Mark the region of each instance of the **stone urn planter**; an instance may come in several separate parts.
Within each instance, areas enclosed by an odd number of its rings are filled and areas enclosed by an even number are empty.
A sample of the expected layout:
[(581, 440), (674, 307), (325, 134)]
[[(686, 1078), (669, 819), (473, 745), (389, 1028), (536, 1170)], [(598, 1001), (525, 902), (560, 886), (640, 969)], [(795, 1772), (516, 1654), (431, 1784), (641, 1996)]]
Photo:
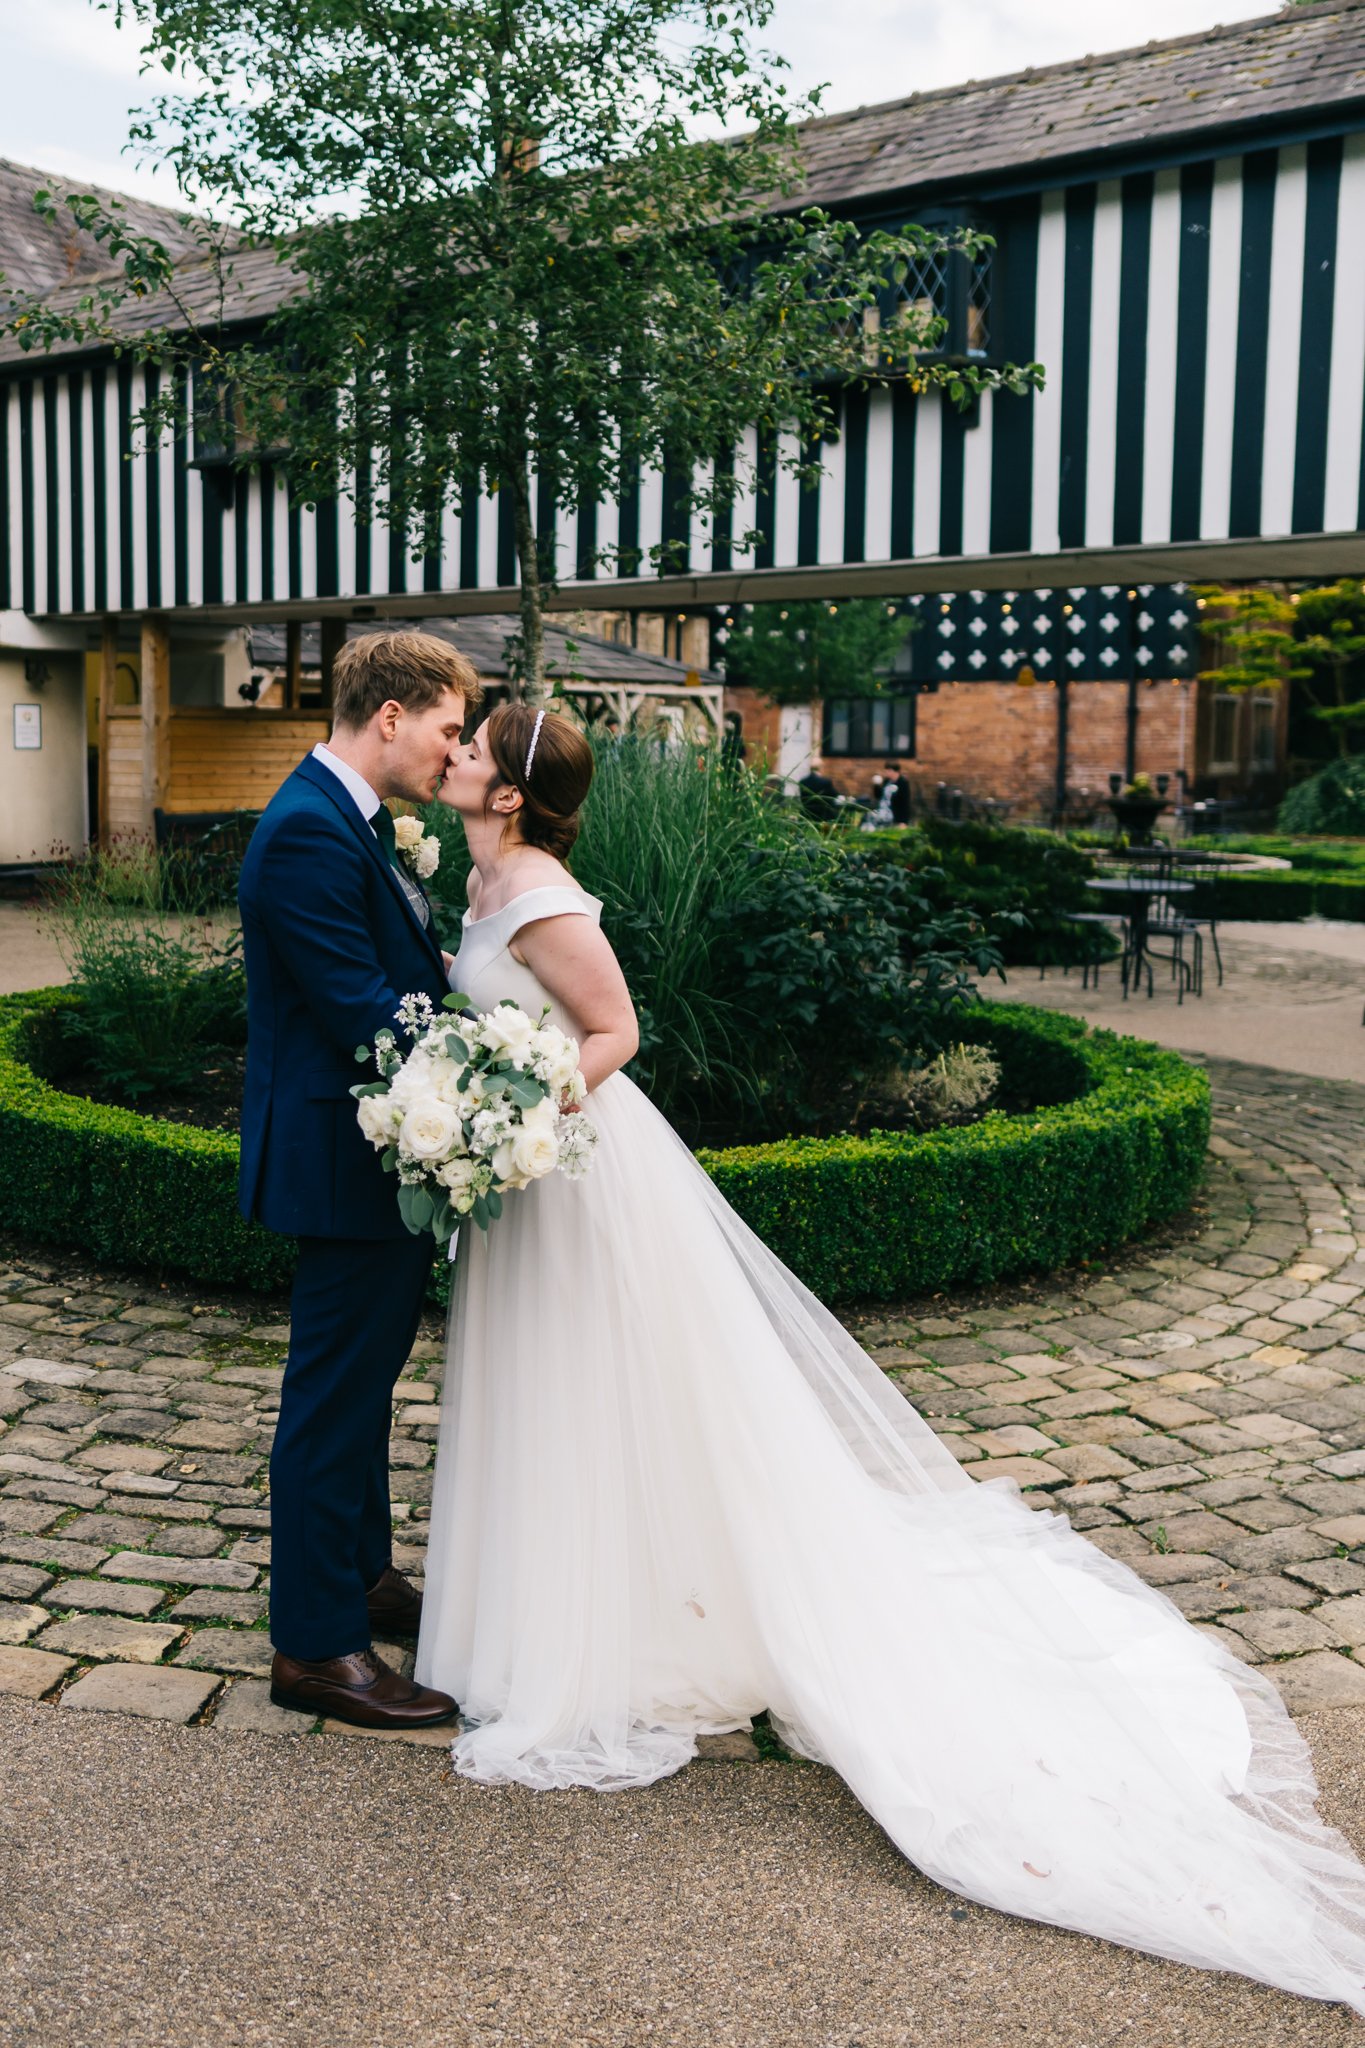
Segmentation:
[(1128, 838), (1131, 845), (1143, 846), (1150, 845), (1156, 820), (1167, 807), (1167, 799), (1153, 795), (1119, 795), (1109, 799), (1109, 807), (1114, 814), (1119, 828)]

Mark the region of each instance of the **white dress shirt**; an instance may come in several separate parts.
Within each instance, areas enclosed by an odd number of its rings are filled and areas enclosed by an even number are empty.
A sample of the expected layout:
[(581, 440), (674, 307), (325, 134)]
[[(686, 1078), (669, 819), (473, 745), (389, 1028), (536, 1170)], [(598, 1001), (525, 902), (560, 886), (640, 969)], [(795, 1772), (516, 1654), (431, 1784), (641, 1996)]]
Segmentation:
[[(316, 743), (312, 751), (313, 757), (334, 774), (349, 794), (373, 833), (373, 820), (381, 805), (380, 797), (360, 774), (334, 754), (323, 743)], [(416, 883), (400, 867), (395, 867), (394, 872), (418, 920), (424, 927), (428, 926), (431, 913), (425, 896)]]
[(316, 743), (312, 751), (312, 756), (332, 772), (351, 796), (363, 818), (373, 826), (372, 821), (380, 806), (381, 800), (379, 796), (359, 773), (329, 750), (324, 743)]

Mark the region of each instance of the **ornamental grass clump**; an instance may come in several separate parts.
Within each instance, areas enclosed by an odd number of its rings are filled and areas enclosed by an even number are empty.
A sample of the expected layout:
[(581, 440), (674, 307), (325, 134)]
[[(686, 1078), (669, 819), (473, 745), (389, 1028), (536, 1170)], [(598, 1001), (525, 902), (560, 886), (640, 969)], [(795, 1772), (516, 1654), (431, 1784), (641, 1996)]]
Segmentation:
[(195, 866), (136, 841), (71, 861), (55, 882), (44, 913), (80, 1001), (62, 1014), (61, 1065), (87, 1071), (93, 1091), (107, 1099), (132, 1103), (195, 1089), (213, 1061), (239, 1053), (245, 1041), (245, 980), (240, 957), (240, 929), (210, 915)]
[[(754, 1141), (790, 1133), (862, 1129), (896, 1073), (938, 1053), (953, 1038), (952, 1019), (975, 1000), (975, 978), (1000, 970), (999, 947), (972, 911), (930, 900), (921, 878), (868, 854), (844, 836), (823, 834), (792, 805), (769, 795), (761, 778), (713, 751), (632, 734), (595, 741), (596, 773), (572, 860), (574, 877), (604, 904), (602, 921), (622, 966), (640, 1021), (640, 1048), (629, 1073), (690, 1142)], [(468, 857), (460, 859), (445, 809), (436, 804), (423, 817), (444, 839), (439, 885), (451, 905), (462, 897)]]

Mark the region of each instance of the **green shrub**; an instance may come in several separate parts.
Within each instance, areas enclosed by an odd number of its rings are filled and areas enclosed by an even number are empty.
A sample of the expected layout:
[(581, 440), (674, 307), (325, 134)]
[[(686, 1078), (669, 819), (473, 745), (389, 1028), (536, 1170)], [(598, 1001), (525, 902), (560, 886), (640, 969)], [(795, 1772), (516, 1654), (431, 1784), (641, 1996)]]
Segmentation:
[(220, 929), (211, 916), (213, 890), (195, 863), (133, 843), (108, 852), (95, 851), (68, 864), (52, 888), (44, 912), (81, 1002), (62, 1013), (68, 1041), (66, 1065), (89, 1067), (102, 1093), (134, 1103), (142, 1095), (187, 1089), (222, 1054), (245, 1043), (246, 993), (238, 928)]
[[(702, 1164), (742, 1215), (800, 1277), (826, 1299), (893, 1298), (1051, 1266), (1110, 1247), (1188, 1203), (1197, 1182), (1208, 1138), (1207, 1078), (1172, 1053), (1020, 1006), (982, 1004), (958, 1019), (962, 1041), (990, 1046), (1011, 1095), (1035, 1105), (1026, 1115), (990, 1115), (976, 1124), (924, 1134), (792, 1140), (700, 1154)], [(33, 1071), (53, 1054), (70, 991), (47, 991), (0, 1001), (0, 1226), (125, 1264), (183, 1272), (203, 1282), (273, 1291), (288, 1283), (293, 1245), (240, 1218), (236, 1209), (237, 1139), (64, 1095)], [(441, 1261), (437, 1285), (448, 1284), (449, 1267)]]
[(1000, 968), (999, 951), (968, 910), (930, 903), (917, 876), (848, 848), (817, 843), (753, 854), (744, 893), (715, 912), (725, 940), (722, 951), (725, 997), (756, 1057), (741, 1100), (707, 1105), (729, 1138), (861, 1128), (865, 1105), (882, 1094), (892, 1074), (910, 1069), (960, 1035), (957, 1022), (976, 996), (973, 977)]
[(1365, 835), (1365, 754), (1337, 760), (1290, 790), (1280, 805), (1276, 823), (1281, 832), (1310, 834)]
[(931, 902), (968, 910), (984, 924), (998, 943), (1005, 964), (1068, 965), (1106, 958), (1119, 949), (1113, 935), (1101, 927), (1068, 923), (1065, 913), (1088, 909), (1086, 885), (1094, 867), (1089, 853), (1053, 834), (1010, 827), (929, 818), (911, 832), (861, 835), (883, 858), (899, 862), (914, 871)]

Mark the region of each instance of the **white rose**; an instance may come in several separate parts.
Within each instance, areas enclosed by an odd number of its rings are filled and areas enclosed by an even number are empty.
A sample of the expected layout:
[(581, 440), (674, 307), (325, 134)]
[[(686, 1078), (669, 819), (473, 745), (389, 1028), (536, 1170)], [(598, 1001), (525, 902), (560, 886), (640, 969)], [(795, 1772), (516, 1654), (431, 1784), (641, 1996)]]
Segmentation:
[(363, 1136), (376, 1147), (387, 1148), (392, 1138), (394, 1118), (389, 1097), (382, 1095), (360, 1097), (356, 1114)]
[(552, 1116), (549, 1121), (530, 1118), (513, 1133), (510, 1141), (512, 1161), (518, 1173), (528, 1179), (542, 1178), (552, 1172), (558, 1163), (559, 1149)]
[(517, 1066), (523, 1066), (530, 1055), (535, 1029), (529, 1017), (520, 1009), (503, 1006), (489, 1013), (483, 1021), (480, 1034), (483, 1043), (491, 1052), (508, 1054)]
[(424, 1096), (405, 1112), (399, 1132), (398, 1141), (401, 1149), (414, 1159), (425, 1162), (440, 1159), (450, 1152), (459, 1135), (459, 1121), (454, 1109), (433, 1094)]
[(431, 1085), (434, 1092), (439, 1099), (459, 1111), (466, 1106), (467, 1091), (462, 1091), (459, 1085), (462, 1068), (450, 1061), (442, 1061), (437, 1066), (432, 1076)]
[(522, 1189), (527, 1185), (527, 1177), (519, 1172), (514, 1155), (512, 1139), (508, 1138), (493, 1153), (491, 1163), (494, 1178), (503, 1188)]
[(403, 815), (394, 819), (395, 841), (399, 852), (405, 852), (417, 847), (422, 841), (424, 834), (423, 824), (419, 818), (409, 815)]
[(422, 880), (429, 879), (435, 872), (439, 864), (440, 856), (440, 843), (435, 835), (428, 835), (419, 841), (415, 852), (414, 863), (417, 875)]

